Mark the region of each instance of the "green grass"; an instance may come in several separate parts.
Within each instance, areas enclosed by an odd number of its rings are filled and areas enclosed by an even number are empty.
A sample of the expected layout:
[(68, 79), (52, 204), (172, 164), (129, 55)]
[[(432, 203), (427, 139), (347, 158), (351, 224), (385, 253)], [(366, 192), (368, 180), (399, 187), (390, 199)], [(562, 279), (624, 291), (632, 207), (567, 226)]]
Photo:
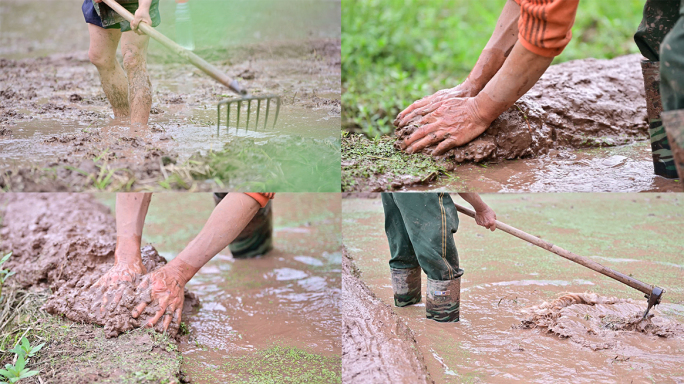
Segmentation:
[[(415, 100), (441, 89), (453, 87), (464, 80), (491, 35), (504, 2), (500, 0), (447, 0), (439, 1), (417, 0), (342, 0), (342, 43), (343, 129), (362, 132), (371, 137), (390, 133), (393, 129), (391, 122), (398, 112)], [(632, 38), (642, 16), (644, 0), (581, 1), (573, 31), (573, 38), (562, 54), (553, 63), (584, 58), (611, 58), (621, 55), (639, 52)]]

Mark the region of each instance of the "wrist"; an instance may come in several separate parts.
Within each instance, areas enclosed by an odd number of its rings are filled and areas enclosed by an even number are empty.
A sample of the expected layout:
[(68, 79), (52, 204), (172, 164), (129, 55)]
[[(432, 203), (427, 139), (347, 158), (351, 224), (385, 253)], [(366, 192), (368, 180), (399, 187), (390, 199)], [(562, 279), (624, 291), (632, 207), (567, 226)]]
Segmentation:
[(176, 278), (178, 282), (184, 285), (195, 275), (200, 268), (194, 267), (188, 264), (183, 261), (178, 257), (177, 257), (163, 267), (168, 273)]
[(474, 123), (488, 127), (496, 118), (499, 114), (494, 115), (489, 107), (485, 101), (483, 104), (481, 94), (477, 95), (479, 96), (471, 97), (466, 101), (465, 107), (470, 119)]

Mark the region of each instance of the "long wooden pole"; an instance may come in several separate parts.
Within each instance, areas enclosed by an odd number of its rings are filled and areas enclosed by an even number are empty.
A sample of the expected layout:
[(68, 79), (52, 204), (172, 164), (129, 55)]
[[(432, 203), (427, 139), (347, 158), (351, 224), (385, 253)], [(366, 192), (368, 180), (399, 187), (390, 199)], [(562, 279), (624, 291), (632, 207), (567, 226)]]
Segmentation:
[[(248, 92), (235, 80), (231, 78), (217, 68), (195, 54), (185, 49), (146, 23), (141, 22), (137, 28), (179, 56), (185, 59), (211, 77), (240, 95), (246, 95)], [(131, 23), (134, 19), (134, 15), (114, 0), (103, 0), (108, 6), (125, 19)]]
[[(654, 286), (645, 283), (626, 275), (606, 267), (594, 261), (582, 256), (573, 253), (546, 241), (497, 220), (496, 223), (496, 228), (560, 256), (612, 278), (644, 293), (648, 295), (652, 293)], [(475, 212), (471, 209), (455, 204), (458, 211), (475, 219)]]

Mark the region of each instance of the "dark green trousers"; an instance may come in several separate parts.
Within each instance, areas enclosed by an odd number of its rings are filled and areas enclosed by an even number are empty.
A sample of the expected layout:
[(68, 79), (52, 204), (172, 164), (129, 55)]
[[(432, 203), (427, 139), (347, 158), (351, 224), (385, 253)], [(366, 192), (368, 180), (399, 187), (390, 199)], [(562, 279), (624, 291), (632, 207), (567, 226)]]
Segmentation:
[(458, 255), (453, 236), (458, 227), (457, 211), (449, 195), (445, 193), (382, 193), (382, 201), (385, 214), (385, 229), (389, 244), (391, 256), (389, 264), (392, 269), (406, 269), (420, 266), (429, 278), (435, 280), (452, 280), (462, 275), (464, 271), (459, 268)]
[(660, 89), (664, 111), (684, 109), (684, 0), (647, 0), (644, 7), (643, 18), (634, 37), (636, 43), (640, 50), (641, 54), (651, 61), (660, 61)]

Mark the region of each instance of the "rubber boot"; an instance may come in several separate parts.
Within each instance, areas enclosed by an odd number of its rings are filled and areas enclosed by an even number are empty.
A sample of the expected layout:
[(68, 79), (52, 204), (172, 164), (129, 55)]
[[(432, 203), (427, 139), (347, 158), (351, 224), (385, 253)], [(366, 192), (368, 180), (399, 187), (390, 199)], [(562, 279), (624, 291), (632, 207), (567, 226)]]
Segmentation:
[(394, 298), (395, 306), (402, 307), (415, 304), (421, 301), (421, 267), (414, 267), (416, 268), (404, 269), (391, 269), (391, 277), (394, 294)]
[(428, 278), (427, 284), (426, 305), (426, 318), (440, 322), (459, 322), (460, 292), (460, 277), (452, 280), (433, 280)]
[(660, 92), (660, 82), (659, 61), (642, 60), (641, 64), (644, 81), (649, 126), (649, 130), (655, 174), (661, 176), (668, 178), (678, 178), (677, 171), (674, 162), (671, 148), (661, 119), (662, 107), (662, 102)]
[[(663, 122), (673, 154), (673, 157), (677, 171), (679, 175), (684, 175), (684, 109), (677, 110), (669, 111), (661, 113)], [(682, 183), (682, 188), (684, 191), (684, 183)]]
[[(229, 248), (234, 258), (240, 259), (251, 258), (263, 255), (273, 249), (272, 242), (272, 234), (273, 230), (271, 202), (269, 201), (264, 208), (260, 208), (249, 223), (238, 236), (229, 246)], [(226, 193), (215, 193), (214, 197), (216, 205), (225, 197)]]

